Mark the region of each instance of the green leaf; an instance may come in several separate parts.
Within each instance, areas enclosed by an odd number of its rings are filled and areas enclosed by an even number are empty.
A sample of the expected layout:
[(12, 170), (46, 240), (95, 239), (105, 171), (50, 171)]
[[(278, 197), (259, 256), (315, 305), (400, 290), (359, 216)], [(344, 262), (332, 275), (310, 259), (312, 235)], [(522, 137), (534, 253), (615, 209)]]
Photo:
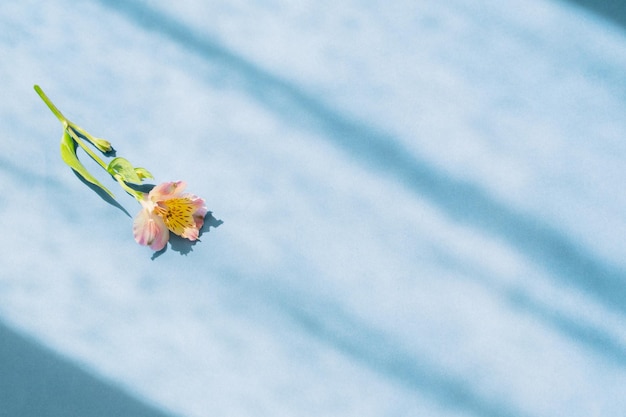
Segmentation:
[(64, 162), (69, 166), (85, 180), (101, 189), (113, 198), (115, 198), (113, 194), (94, 177), (89, 173), (79, 160), (76, 153), (76, 144), (67, 131), (65, 129), (62, 137), (60, 146), (61, 156)]
[(141, 184), (142, 181), (140, 176), (130, 162), (124, 158), (120, 157), (117, 157), (110, 161), (107, 167), (107, 171), (113, 176), (119, 175), (124, 182), (135, 184)]
[(134, 169), (136, 173), (141, 180), (148, 178), (152, 179), (154, 178), (153, 176), (147, 169), (139, 167), (135, 167)]

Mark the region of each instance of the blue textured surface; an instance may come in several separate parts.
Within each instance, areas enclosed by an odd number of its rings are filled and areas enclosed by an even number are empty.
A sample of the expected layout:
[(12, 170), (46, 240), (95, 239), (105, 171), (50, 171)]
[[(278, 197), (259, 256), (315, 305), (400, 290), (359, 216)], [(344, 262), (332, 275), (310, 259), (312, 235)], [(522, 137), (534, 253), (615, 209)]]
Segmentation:
[[(626, 414), (626, 194), (626, 35), (623, 29), (566, 2), (465, 0), (443, 2), (325, 1), (130, 1), (105, 0), (80, 2), (56, 1), (5, 4), (0, 12), (0, 86), (3, 98), (0, 104), (0, 213), (4, 236), (0, 258), (0, 321), (32, 339), (25, 339), (2, 327), (0, 380), (12, 414), (26, 404), (83, 415), (85, 402), (93, 404), (92, 416), (106, 411), (107, 400), (150, 415), (214, 416), (617, 416)], [(175, 241), (158, 257), (132, 241), (131, 224), (138, 205), (103, 174), (98, 177), (115, 192), (123, 209), (108, 204), (76, 178), (59, 158), (60, 125), (32, 90), (38, 83), (69, 119), (112, 142), (119, 155), (152, 171), (157, 181), (186, 180), (190, 191), (204, 197), (219, 223), (191, 247)], [(22, 349), (50, 378), (32, 382), (30, 359), (11, 356)], [(66, 386), (56, 374), (76, 375)], [(61, 381), (47, 391), (46, 380)]]

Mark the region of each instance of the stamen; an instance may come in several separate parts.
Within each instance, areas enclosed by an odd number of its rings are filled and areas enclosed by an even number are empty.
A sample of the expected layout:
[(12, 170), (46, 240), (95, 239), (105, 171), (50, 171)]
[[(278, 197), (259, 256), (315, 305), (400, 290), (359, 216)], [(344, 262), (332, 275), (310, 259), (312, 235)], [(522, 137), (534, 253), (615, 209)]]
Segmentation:
[(154, 210), (156, 214), (162, 217), (164, 222), (168, 229), (177, 235), (181, 236), (185, 229), (189, 227), (195, 227), (195, 222), (193, 218), (194, 206), (193, 202), (187, 198), (175, 198), (159, 202), (157, 207)]

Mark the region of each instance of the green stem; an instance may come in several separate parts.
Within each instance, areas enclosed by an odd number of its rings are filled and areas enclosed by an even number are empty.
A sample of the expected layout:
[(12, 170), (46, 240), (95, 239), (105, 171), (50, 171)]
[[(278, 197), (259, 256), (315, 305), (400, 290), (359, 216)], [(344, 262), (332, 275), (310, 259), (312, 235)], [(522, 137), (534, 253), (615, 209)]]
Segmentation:
[(93, 152), (74, 131), (71, 127), (66, 127), (67, 131), (72, 138), (86, 153), (106, 171), (108, 172), (107, 167), (109, 166)]
[(93, 136), (79, 126), (74, 124), (74, 123), (69, 122), (69, 125), (80, 134), (84, 136), (87, 140), (95, 146), (98, 147), (97, 141), (99, 139), (94, 137)]
[(129, 194), (137, 199), (138, 201), (143, 199), (143, 193), (133, 189), (126, 184), (118, 173), (114, 177), (122, 188)]
[[(107, 146), (110, 147), (110, 143), (101, 139), (95, 138), (83, 129), (69, 121), (58, 109), (52, 102), (38, 85), (34, 85), (34, 89), (48, 107), (59, 120), (62, 123), (63, 127), (73, 140), (97, 163), (106, 171), (110, 173), (108, 169), (108, 165), (89, 148), (81, 138), (79, 134), (83, 135), (86, 139), (95, 146), (100, 148), (97, 141), (106, 142)], [(115, 174), (114, 177), (123, 189), (129, 194), (139, 200), (143, 200), (143, 193), (133, 189), (127, 185), (119, 174)]]
[(94, 137), (89, 134), (86, 130), (79, 126), (77, 126), (73, 123), (70, 122), (70, 124), (74, 130), (75, 130), (82, 135), (90, 142), (94, 144), (94, 147), (96, 141)]
[(48, 107), (64, 126), (65, 128), (69, 122), (52, 102), (38, 85), (35, 85), (34, 88), (35, 90)]

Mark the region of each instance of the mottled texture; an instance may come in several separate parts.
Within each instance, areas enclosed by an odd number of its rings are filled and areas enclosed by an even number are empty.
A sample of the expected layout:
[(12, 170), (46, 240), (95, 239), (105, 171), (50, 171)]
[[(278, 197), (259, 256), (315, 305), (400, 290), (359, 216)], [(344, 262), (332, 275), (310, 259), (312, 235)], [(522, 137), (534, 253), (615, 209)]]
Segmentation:
[[(0, 186), (0, 218), (4, 237), (0, 252), (0, 319), (95, 376), (116, 385), (163, 410), (182, 416), (417, 416), (578, 417), (623, 415), (626, 408), (626, 193), (626, 37), (622, 29), (567, 3), (538, 0), (363, 1), (351, 0), (175, 1), (27, 1), (4, 3), (0, 15)], [(118, 154), (150, 170), (158, 183), (183, 178), (212, 212), (198, 243), (172, 236), (158, 256), (134, 242), (131, 229), (138, 202), (119, 192), (119, 206), (109, 204), (75, 177), (59, 158), (60, 125), (31, 88), (37, 82), (70, 120), (113, 143)], [(105, 175), (97, 177), (109, 189), (118, 185)]]

